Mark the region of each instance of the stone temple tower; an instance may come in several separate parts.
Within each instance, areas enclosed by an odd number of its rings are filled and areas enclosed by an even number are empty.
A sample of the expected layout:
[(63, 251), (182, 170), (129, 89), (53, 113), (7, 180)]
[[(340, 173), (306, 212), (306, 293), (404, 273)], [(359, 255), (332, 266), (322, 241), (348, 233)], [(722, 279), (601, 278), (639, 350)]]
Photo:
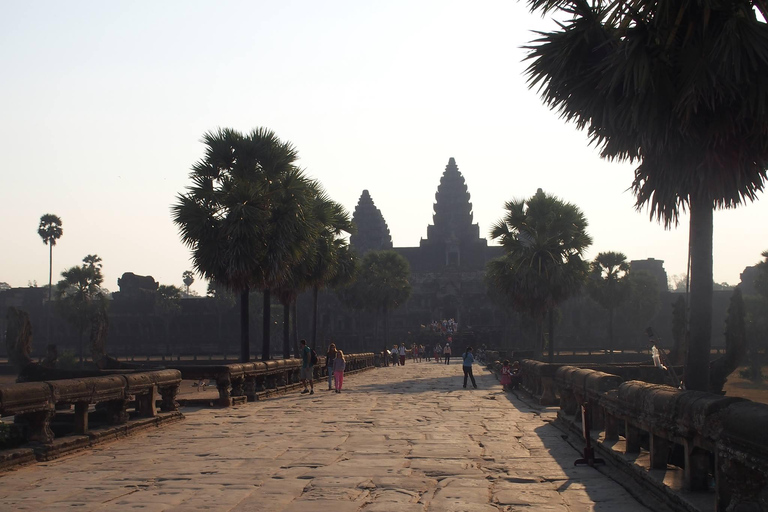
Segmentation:
[(486, 254), (487, 240), (480, 237), (478, 224), (473, 223), (472, 205), (465, 179), (459, 171), (454, 158), (450, 158), (440, 181), (435, 197), (433, 223), (427, 227), (427, 238), (421, 240), (420, 247), (425, 259), (424, 263), (429, 262), (431, 267), (454, 266), (467, 270), (482, 270), (489, 256)]
[(361, 256), (367, 252), (373, 250), (385, 250), (392, 249), (393, 245), (389, 229), (381, 212), (374, 204), (368, 190), (364, 190), (354, 211), (352, 220), (358, 231), (350, 237), (350, 246)]

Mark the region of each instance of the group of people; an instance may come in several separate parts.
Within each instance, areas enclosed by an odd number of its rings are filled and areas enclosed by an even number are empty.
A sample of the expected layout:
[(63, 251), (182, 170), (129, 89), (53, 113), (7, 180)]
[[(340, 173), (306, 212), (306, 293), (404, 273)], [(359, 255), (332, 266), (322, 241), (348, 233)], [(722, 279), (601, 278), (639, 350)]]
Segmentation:
[[(342, 389), (344, 373), (346, 363), (343, 352), (331, 342), (326, 355), (326, 362), (328, 377), (328, 389), (340, 393)], [(312, 350), (307, 345), (306, 340), (300, 340), (302, 361), (300, 378), (304, 388), (301, 393), (314, 394), (313, 378), (314, 374), (314, 366), (317, 362)], [(510, 365), (510, 360), (505, 360), (502, 365), (501, 378), (501, 384), (504, 389), (518, 389), (521, 380), (519, 361), (515, 361)], [(463, 388), (467, 388), (468, 378), (476, 389), (477, 385), (472, 370), (474, 359), (473, 348), (468, 346), (462, 356)], [(438, 342), (435, 346), (433, 351), (436, 362), (440, 362), (440, 353), (445, 360), (445, 364), (449, 364), (451, 353), (450, 341), (446, 341), (445, 347), (441, 347)], [(406, 348), (404, 344), (394, 346), (390, 353), (393, 358), (393, 364), (405, 365)], [(429, 346), (426, 350), (423, 345), (414, 345), (412, 349), (414, 358), (419, 358), (425, 353), (429, 361)]]
[[(431, 361), (433, 356), (435, 362), (449, 364), (452, 355), (451, 338), (448, 339), (443, 347), (438, 341), (433, 347), (416, 344), (412, 344), (411, 353), (414, 362), (421, 362), (422, 360)], [(395, 344), (392, 349), (388, 352), (393, 366), (404, 366), (408, 349), (405, 344)]]
[[(342, 389), (344, 373), (346, 362), (344, 354), (342, 350), (336, 348), (335, 344), (331, 342), (326, 355), (326, 362), (328, 377), (328, 390), (335, 390), (336, 393), (340, 393)], [(314, 373), (314, 366), (316, 363), (316, 355), (313, 359), (313, 352), (306, 343), (305, 339), (300, 340), (301, 348), (302, 364), (300, 376), (301, 383), (304, 387), (301, 393), (314, 394), (314, 387), (313, 383)]]
[(440, 332), (449, 335), (457, 331), (458, 329), (458, 324), (453, 318), (446, 320), (445, 318), (441, 321), (432, 321), (428, 326), (431, 331), (436, 332)]

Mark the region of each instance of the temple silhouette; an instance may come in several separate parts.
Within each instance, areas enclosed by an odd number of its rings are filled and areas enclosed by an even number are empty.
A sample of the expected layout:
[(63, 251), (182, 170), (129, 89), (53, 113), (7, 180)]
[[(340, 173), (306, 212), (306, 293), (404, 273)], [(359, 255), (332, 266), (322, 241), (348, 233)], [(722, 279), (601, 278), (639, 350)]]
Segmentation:
[(485, 266), (488, 261), (504, 254), (500, 246), (489, 246), (486, 239), (480, 236), (479, 224), (473, 222), (472, 205), (468, 188), (454, 158), (450, 158), (437, 188), (434, 206), (433, 223), (427, 226), (427, 238), (422, 238), (418, 247), (393, 247), (391, 236), (382, 212), (375, 206), (368, 190), (364, 190), (352, 217), (358, 231), (350, 240), (352, 248), (361, 256), (371, 250), (393, 249), (408, 260), (411, 272), (410, 281), (413, 289), (410, 299), (393, 313), (393, 327), (402, 333), (402, 329), (413, 330), (433, 320), (454, 318), (461, 326), (494, 330), (501, 328), (500, 312), (488, 298), (484, 281)]

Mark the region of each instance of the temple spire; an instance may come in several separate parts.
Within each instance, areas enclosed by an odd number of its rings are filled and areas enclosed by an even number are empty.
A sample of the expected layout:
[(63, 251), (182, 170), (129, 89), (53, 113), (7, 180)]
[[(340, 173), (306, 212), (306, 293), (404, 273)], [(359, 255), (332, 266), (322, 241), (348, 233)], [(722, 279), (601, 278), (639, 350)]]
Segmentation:
[(383, 250), (392, 249), (393, 245), (389, 229), (385, 220), (381, 212), (375, 205), (370, 195), (368, 190), (364, 190), (354, 211), (352, 220), (356, 228), (357, 232), (350, 237), (350, 244), (360, 256), (371, 250)]
[(435, 197), (433, 225), (428, 226), (428, 241), (433, 242), (445, 242), (449, 240), (458, 241), (473, 241), (479, 239), (479, 228), (477, 224), (473, 224), (472, 204), (466, 183), (456, 164), (455, 159), (451, 157), (441, 178)]

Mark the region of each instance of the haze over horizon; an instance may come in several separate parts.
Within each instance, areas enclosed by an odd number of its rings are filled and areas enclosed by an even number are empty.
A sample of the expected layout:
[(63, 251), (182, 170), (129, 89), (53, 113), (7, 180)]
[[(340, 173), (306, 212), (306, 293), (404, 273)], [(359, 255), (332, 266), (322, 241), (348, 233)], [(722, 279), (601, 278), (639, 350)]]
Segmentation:
[[(396, 247), (417, 246), (431, 221), (434, 195), (449, 157), (454, 157), (467, 183), (482, 236), (504, 213), (504, 201), (531, 196), (540, 188), (582, 208), (594, 243), (585, 257), (592, 259), (599, 251), (622, 251), (630, 259), (660, 258), (669, 276), (686, 272), (688, 217), (682, 214), (679, 226), (669, 230), (649, 220), (647, 210), (636, 212), (630, 188), (634, 165), (601, 160), (585, 134), (560, 119), (526, 86), (524, 45), (553, 22), (528, 13), (524, 3), (497, 0), (394, 2), (371, 4), (338, 0), (326, 2), (132, 2), (18, 3), (6, 5), (0, 24), (0, 48), (2, 119), (0, 146), (5, 157), (0, 188), (1, 227), (0, 280), (14, 286), (48, 283), (48, 250), (36, 233), (41, 214), (52, 213), (62, 217), (64, 234), (53, 250), (54, 284), (63, 270), (79, 263), (89, 253), (103, 258), (106, 289), (118, 291), (117, 280), (124, 272), (153, 276), (160, 283), (182, 286), (182, 273), (193, 267), (170, 216), (170, 206), (188, 184), (189, 167), (203, 156), (202, 134), (222, 126), (244, 131), (264, 125), (298, 148), (301, 166), (352, 213), (364, 188), (385, 217)], [(757, 263), (768, 246), (768, 204), (762, 196), (757, 203), (714, 213), (714, 280), (736, 285), (744, 268)], [(198, 277), (192, 288), (204, 296), (206, 284)]]

